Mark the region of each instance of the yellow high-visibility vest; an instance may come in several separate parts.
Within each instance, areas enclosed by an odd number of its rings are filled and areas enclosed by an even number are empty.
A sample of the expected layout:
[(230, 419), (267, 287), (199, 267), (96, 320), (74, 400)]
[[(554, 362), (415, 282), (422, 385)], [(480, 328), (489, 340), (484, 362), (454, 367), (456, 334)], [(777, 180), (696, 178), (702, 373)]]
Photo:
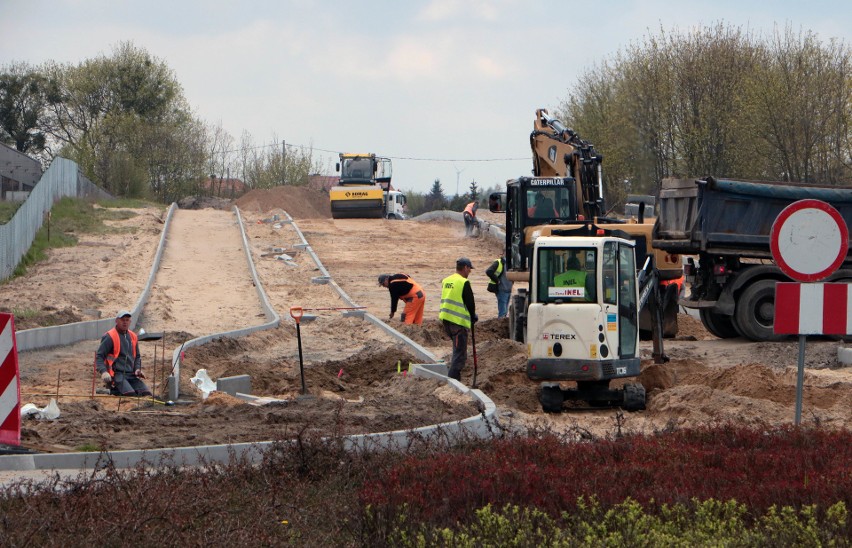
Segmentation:
[(467, 328), (471, 328), (471, 317), (464, 304), (462, 296), (464, 285), (468, 280), (456, 272), (442, 280), (442, 288), (439, 318)]

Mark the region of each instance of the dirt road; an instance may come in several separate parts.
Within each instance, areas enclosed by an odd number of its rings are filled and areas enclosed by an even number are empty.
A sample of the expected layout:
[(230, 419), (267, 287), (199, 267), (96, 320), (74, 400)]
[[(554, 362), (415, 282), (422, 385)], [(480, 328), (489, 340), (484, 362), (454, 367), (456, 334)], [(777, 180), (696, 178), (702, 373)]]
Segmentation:
[[(630, 414), (608, 409), (576, 409), (556, 416), (540, 413), (535, 386), (524, 375), (524, 345), (505, 339), (506, 322), (496, 319), (495, 297), (485, 291), (485, 267), (501, 253), (500, 243), (463, 237), (462, 223), (329, 219), (325, 198), (298, 188), (249, 193), (239, 202), (256, 267), (270, 301), (283, 320), (280, 328), (236, 340), (221, 340), (187, 352), (181, 388), (186, 405), (171, 407), (99, 399), (59, 398), (62, 416), (55, 422), (25, 421), (24, 444), (49, 451), (86, 447), (139, 448), (276, 439), (307, 430), (352, 433), (406, 428), (468, 416), (476, 412), (467, 400), (436, 381), (414, 379), (396, 372), (417, 360), (373, 324), (333, 311), (318, 311), (316, 320), (302, 327), (305, 378), (311, 398), (300, 398), (299, 362), (294, 325), (288, 314), (289, 307), (328, 308), (345, 305), (329, 286), (311, 282), (319, 273), (307, 253), (294, 247), (298, 237), (291, 224), (271, 222), (289, 212), (334, 279), (357, 304), (385, 319), (390, 311), (388, 292), (375, 283), (378, 273), (407, 272), (427, 290), (426, 321), (421, 328), (391, 324), (441, 358), (447, 358), (450, 348), (437, 321), (440, 279), (451, 273), (457, 256), (469, 256), (476, 267), (471, 277), (481, 321), (477, 333), (479, 363), (478, 386), (496, 402), (503, 427), (547, 427), (581, 436), (605, 436), (619, 429), (650, 432), (675, 425), (687, 426), (725, 420), (758, 424), (792, 423), (795, 388), (796, 344), (714, 339), (693, 319), (682, 315), (680, 340), (666, 342), (671, 363), (656, 366), (650, 362), (650, 345), (643, 343), (643, 383), (648, 391), (648, 410)], [(150, 342), (142, 349), (151, 380), (159, 391), (173, 350), (188, 338), (265, 322), (239, 243), (235, 216), (228, 210), (177, 211), (156, 286), (138, 324), (149, 331), (165, 331), (165, 354)], [(159, 238), (157, 214), (141, 210), (127, 225), (137, 227), (133, 236), (121, 235), (84, 239), (81, 246), (52, 251), (50, 260), (26, 277), (0, 287), (0, 305), (21, 310), (40, 310), (45, 304), (75, 321), (98, 311), (106, 317), (134, 302), (148, 274), (144, 266)], [(808, 345), (804, 422), (843, 427), (852, 416), (852, 370), (836, 368), (836, 343), (814, 342)], [(21, 354), (22, 392), (30, 394), (74, 394), (88, 394), (91, 389), (91, 360), (97, 341), (65, 348)], [(202, 367), (214, 377), (251, 374), (253, 393), (286, 399), (288, 403), (261, 409), (218, 395), (203, 403), (187, 377)], [(108, 262), (106, 275), (84, 277), (87, 266), (114, 255), (118, 246), (134, 251), (137, 272)], [(46, 405), (47, 396), (25, 396), (25, 401)], [(462, 377), (470, 383), (471, 360)]]

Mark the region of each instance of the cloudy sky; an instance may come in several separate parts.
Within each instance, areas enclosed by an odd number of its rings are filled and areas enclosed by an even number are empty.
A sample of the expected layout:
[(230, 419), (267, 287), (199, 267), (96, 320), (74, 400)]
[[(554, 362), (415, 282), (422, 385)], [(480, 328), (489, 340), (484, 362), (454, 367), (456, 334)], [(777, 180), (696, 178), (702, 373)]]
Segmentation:
[[(722, 22), (765, 35), (785, 26), (816, 32), (822, 40), (852, 41), (852, 1), (722, 0), (700, 2), (657, 0), (618, 0), (588, 3), (547, 0), (316, 1), (310, 0), (239, 1), (211, 0), (0, 0), (0, 65), (22, 60), (36, 65), (48, 60), (75, 63), (102, 54), (109, 55), (120, 41), (130, 41), (162, 60), (173, 70), (197, 116), (212, 124), (220, 123), (237, 141), (246, 130), (258, 144), (273, 143), (312, 147), (331, 174), (337, 152), (374, 152), (394, 160), (394, 184), (398, 189), (428, 192), (437, 177), (446, 194), (464, 193), (473, 179), (484, 189), (531, 171), (528, 139), (536, 108), (553, 108), (567, 98), (577, 76), (646, 36), (665, 31), (685, 31)], [(606, 143), (596, 143), (597, 148), (606, 155)]]

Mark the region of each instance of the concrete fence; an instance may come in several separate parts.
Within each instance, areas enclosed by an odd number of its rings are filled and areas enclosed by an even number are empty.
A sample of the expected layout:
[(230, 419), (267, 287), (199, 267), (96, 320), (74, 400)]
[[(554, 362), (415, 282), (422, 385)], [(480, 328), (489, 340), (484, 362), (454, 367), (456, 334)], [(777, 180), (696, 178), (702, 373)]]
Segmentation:
[(0, 280), (8, 279), (11, 275), (31, 246), (39, 229), (43, 226), (54, 203), (63, 197), (109, 198), (111, 196), (95, 185), (81, 174), (78, 166), (75, 162), (62, 158), (55, 158), (48, 169), (35, 186), (27, 199), (17, 211), (9, 223), (0, 226)]

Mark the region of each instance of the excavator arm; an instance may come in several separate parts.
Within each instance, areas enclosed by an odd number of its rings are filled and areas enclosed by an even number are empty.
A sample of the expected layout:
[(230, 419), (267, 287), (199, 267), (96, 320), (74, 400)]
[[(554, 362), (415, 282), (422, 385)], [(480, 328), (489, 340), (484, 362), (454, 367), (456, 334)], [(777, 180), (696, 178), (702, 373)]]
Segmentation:
[(593, 145), (582, 139), (570, 128), (565, 127), (560, 121), (550, 116), (546, 109), (537, 109), (533, 132), (529, 135), (533, 158), (533, 174), (538, 177), (573, 177), (578, 183), (576, 187), (576, 203), (581, 206), (583, 214), (589, 220), (604, 216), (606, 211), (603, 194), (602, 165), (603, 157), (595, 150)]
[(638, 307), (640, 311), (648, 304), (652, 325), (652, 337), (653, 345), (652, 356), (655, 363), (659, 364), (668, 362), (669, 358), (665, 353), (663, 339), (663, 312), (665, 308), (664, 296), (660, 288), (660, 276), (655, 264), (653, 254), (648, 254), (642, 268), (638, 273), (637, 280), (639, 287), (639, 294)]

